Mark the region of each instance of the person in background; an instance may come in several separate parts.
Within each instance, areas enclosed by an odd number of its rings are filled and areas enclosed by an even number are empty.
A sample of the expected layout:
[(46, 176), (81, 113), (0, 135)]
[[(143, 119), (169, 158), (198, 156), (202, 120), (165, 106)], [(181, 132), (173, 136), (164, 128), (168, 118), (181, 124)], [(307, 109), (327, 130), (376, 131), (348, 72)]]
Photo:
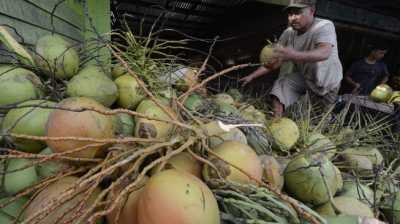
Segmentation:
[(388, 80), (390, 75), (387, 68), (386, 64), (382, 60), (387, 52), (388, 50), (386, 47), (377, 45), (373, 45), (375, 46), (371, 46), (367, 56), (353, 63), (345, 74), (345, 81), (351, 85), (353, 94), (364, 95), (369, 95), (372, 91), (377, 85), (386, 83)]
[[(288, 6), (285, 10), (288, 15), (288, 22), (289, 26), (282, 34), (279, 39), (278, 46), (274, 51), (274, 59), (265, 65), (260, 67), (254, 72), (240, 80), (245, 85), (258, 77), (268, 74), (273, 70), (280, 68), (282, 65), (293, 64), (290, 66), (282, 66), (279, 78), (275, 82), (271, 92), (274, 118), (280, 118), (286, 108), (298, 101), (301, 96), (308, 93), (313, 103), (319, 103), (325, 110), (335, 103), (342, 78), (342, 66), (338, 56), (337, 38), (334, 25), (330, 20), (315, 18), (316, 6), (316, 0), (291, 0)], [(282, 69), (287, 67), (291, 67), (291, 69)]]

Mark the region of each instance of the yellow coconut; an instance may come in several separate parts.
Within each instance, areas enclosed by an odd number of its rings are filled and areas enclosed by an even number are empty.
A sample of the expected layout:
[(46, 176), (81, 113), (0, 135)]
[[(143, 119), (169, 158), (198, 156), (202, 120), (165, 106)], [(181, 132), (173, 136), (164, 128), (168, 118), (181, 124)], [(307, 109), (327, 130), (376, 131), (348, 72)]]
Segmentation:
[[(47, 123), (47, 137), (85, 137), (101, 139), (113, 138), (115, 133), (112, 115), (104, 115), (97, 112), (88, 110), (81, 112), (77, 112), (69, 110), (62, 110), (57, 109), (52, 112)], [(102, 154), (102, 149), (106, 146), (104, 145), (88, 146), (99, 143), (91, 141), (87, 141), (67, 140), (61, 141), (47, 140), (46, 143), (55, 152), (65, 152), (80, 148), (84, 149), (67, 155), (69, 156), (87, 158), (92, 158), (98, 155)], [(69, 98), (65, 99), (58, 104), (59, 107), (73, 109), (92, 108), (103, 111), (108, 110), (104, 106), (92, 99), (80, 97), (75, 98)]]
[[(169, 122), (160, 121), (144, 118), (136, 117), (135, 136), (145, 138), (163, 138), (168, 137), (171, 133), (174, 126)], [(151, 100), (143, 100), (135, 111), (151, 118), (169, 120), (171, 119), (167, 113), (165, 112)], [(167, 110), (174, 116), (174, 112), (165, 105), (164, 105)]]
[(358, 172), (370, 172), (372, 171), (374, 166), (382, 165), (383, 161), (383, 157), (379, 150), (375, 148), (371, 147), (356, 147), (354, 148), (349, 148), (343, 151), (342, 156), (347, 163), (350, 167), (352, 169)]
[[(261, 163), (257, 155), (253, 149), (249, 146), (241, 143), (237, 141), (226, 141), (218, 146), (212, 150), (217, 156), (210, 155), (210, 161), (215, 165), (219, 172), (226, 180), (244, 184), (255, 183), (254, 179), (258, 181), (262, 180), (263, 171)], [(203, 169), (203, 176), (207, 181), (213, 179), (218, 178), (218, 174), (216, 170), (206, 164)], [(242, 171), (246, 172), (245, 175)], [(248, 177), (249, 174), (252, 178)]]
[[(200, 180), (202, 177), (202, 164), (188, 152), (182, 152), (170, 158), (167, 162), (164, 167), (164, 169), (176, 169), (182, 172), (186, 172), (191, 174), (199, 178)], [(159, 172), (160, 166), (158, 166), (153, 169), (153, 173)]]
[(286, 151), (290, 150), (296, 143), (299, 139), (300, 135), (299, 129), (295, 122), (288, 118), (281, 118), (271, 123), (268, 128), (274, 140), (274, 143), (275, 147), (281, 150)]
[(263, 48), (260, 53), (259, 59), (262, 64), (265, 64), (271, 61), (272, 58), (273, 60), (274, 54), (274, 46), (271, 44), (269, 44), (264, 47)]
[(373, 100), (377, 102), (387, 102), (390, 98), (393, 92), (393, 90), (389, 85), (385, 84), (380, 84), (382, 85), (379, 85), (371, 92), (370, 97)]
[(134, 77), (128, 74), (118, 77), (115, 81), (116, 86), (117, 84), (119, 96), (118, 99), (118, 105), (126, 109), (136, 109), (139, 103), (143, 100), (144, 96), (143, 90), (142, 90), (137, 81)]
[(283, 170), (281, 166), (276, 159), (272, 156), (264, 155), (260, 155), (262, 156), (259, 156), (263, 169), (263, 178), (272, 186), (280, 190), (282, 190), (282, 189), (284, 185), (284, 181)]
[[(142, 182), (139, 183), (136, 189), (135, 189), (129, 194), (127, 199), (126, 199), (125, 203), (121, 203), (113, 210), (111, 212), (106, 218), (108, 224), (137, 224), (138, 222), (137, 209), (138, 211), (137, 204), (138, 206), (139, 197), (148, 179), (149, 178), (145, 177)], [(128, 186), (129, 182), (128, 179), (121, 184), (117, 186), (108, 194), (107, 199), (112, 201), (116, 199), (116, 198), (121, 192), (124, 188)], [(118, 214), (118, 208), (121, 208), (120, 214)], [(116, 219), (118, 215), (119, 215), (119, 220)]]
[(219, 224), (220, 220), (219, 211), (216, 199), (210, 189), (204, 183), (194, 176), (174, 169), (164, 171), (160, 172), (150, 178), (140, 196), (138, 204), (138, 223), (143, 224), (161, 224)]
[[(32, 201), (26, 209), (25, 214), (26, 219), (29, 219), (33, 215), (51, 203), (56, 202), (60, 200), (60, 196), (70, 189), (78, 181), (78, 177), (69, 176), (58, 180), (57, 182), (51, 184), (34, 197)], [(81, 209), (80, 203), (88, 196), (84, 193), (78, 194), (70, 200), (64, 202), (58, 207), (50, 213), (43, 219), (38, 223), (43, 224), (53, 224), (56, 220), (60, 219), (58, 223), (63, 223), (70, 219), (75, 220), (77, 213), (89, 208), (99, 195), (101, 191), (100, 189), (96, 188), (89, 197), (83, 204)], [(86, 220), (82, 222), (73, 221), (77, 224), (82, 224), (87, 223)]]

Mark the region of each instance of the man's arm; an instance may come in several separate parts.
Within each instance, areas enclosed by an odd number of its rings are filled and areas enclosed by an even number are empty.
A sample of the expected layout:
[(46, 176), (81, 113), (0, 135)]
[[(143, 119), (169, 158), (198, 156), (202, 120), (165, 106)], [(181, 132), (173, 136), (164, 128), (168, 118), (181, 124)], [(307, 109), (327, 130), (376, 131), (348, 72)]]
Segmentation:
[(259, 77), (267, 74), (276, 69), (280, 67), (282, 63), (282, 61), (278, 59), (272, 59), (270, 62), (262, 66), (261, 66), (256, 70), (247, 76), (243, 78), (242, 77), (239, 81), (243, 82), (242, 85), (243, 86), (244, 86), (253, 80)]
[(381, 81), (380, 84), (384, 84), (388, 82), (390, 75), (390, 74), (386, 65), (387, 64), (383, 64), (384, 68), (384, 76)]
[(279, 57), (284, 61), (305, 62), (317, 62), (327, 60), (331, 54), (333, 46), (329, 43), (319, 43), (316, 49), (310, 51), (302, 52), (296, 50), (292, 48), (277, 48), (275, 51), (278, 56)]
[(345, 80), (350, 84), (355, 87), (356, 87), (360, 84), (356, 82), (351, 78), (351, 73), (349, 72), (348, 71), (345, 75)]

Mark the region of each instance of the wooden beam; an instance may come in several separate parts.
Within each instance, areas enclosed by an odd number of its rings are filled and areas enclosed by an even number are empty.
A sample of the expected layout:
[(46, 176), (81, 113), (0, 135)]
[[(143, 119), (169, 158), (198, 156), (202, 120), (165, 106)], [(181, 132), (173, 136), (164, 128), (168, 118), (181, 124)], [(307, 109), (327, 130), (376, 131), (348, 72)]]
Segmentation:
[[(96, 47), (101, 47), (98, 45), (92, 43), (96, 43), (92, 39), (98, 39), (99, 35), (106, 40), (110, 40), (111, 24), (111, 5), (110, 0), (87, 0), (84, 2), (85, 22), (85, 35), (84, 33), (85, 41), (85, 48), (90, 50)], [(111, 56), (109, 50), (105, 48), (100, 48), (94, 53), (97, 61), (91, 61), (91, 63), (103, 63), (107, 64), (110, 63)]]
[(265, 3), (269, 4), (272, 4), (285, 6), (289, 4), (290, 1), (288, 0), (258, 0), (256, 1)]

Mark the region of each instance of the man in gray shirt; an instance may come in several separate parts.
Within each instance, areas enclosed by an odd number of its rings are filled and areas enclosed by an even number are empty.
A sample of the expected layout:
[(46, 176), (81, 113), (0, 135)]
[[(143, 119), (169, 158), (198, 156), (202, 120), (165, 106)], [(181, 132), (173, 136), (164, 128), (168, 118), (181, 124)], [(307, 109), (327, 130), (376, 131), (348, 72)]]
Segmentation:
[(271, 92), (272, 98), (274, 116), (277, 118), (281, 117), (284, 109), (296, 102), (300, 97), (308, 92), (312, 99), (326, 109), (335, 102), (343, 75), (342, 66), (338, 56), (337, 39), (334, 25), (331, 21), (319, 18), (315, 18), (315, 8), (316, 0), (291, 0), (287, 9), (289, 26), (282, 34), (279, 40), (278, 46), (274, 51), (274, 56), (272, 60), (249, 75), (240, 80), (245, 85), (254, 79), (281, 67), (280, 76), (275, 82)]

